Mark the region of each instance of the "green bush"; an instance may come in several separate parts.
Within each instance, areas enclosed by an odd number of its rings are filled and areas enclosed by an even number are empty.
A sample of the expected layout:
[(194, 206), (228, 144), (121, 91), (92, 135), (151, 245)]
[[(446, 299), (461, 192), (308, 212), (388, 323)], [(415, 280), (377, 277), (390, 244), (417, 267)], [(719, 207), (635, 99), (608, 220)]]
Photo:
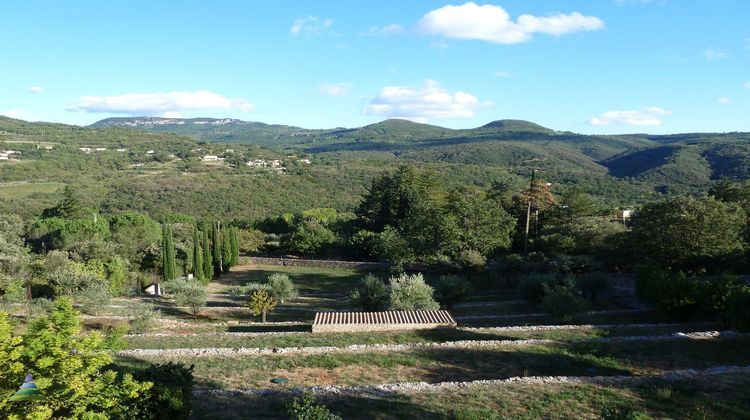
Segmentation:
[(540, 307), (542, 311), (549, 314), (558, 320), (564, 322), (570, 322), (576, 315), (585, 310), (587, 306), (584, 300), (582, 299), (573, 279), (568, 277), (554, 283), (542, 283), (542, 287), (544, 291), (544, 296), (542, 299)]
[(356, 289), (350, 294), (350, 302), (353, 306), (361, 308), (365, 311), (381, 311), (387, 308), (389, 300), (389, 290), (385, 283), (380, 279), (371, 274), (367, 274), (362, 280)]
[(711, 316), (717, 315), (726, 327), (730, 326), (729, 311), (729, 305), (731, 300), (738, 294), (748, 287), (734, 275), (728, 274), (724, 274), (715, 277), (711, 277), (698, 282), (696, 286), (696, 299), (704, 315)]
[(435, 310), (439, 309), (439, 305), (434, 299), (434, 289), (425, 283), (424, 276), (421, 273), (413, 275), (403, 274), (397, 277), (391, 277), (390, 282), (390, 310)]
[(612, 286), (609, 276), (605, 273), (601, 272), (592, 272), (577, 278), (576, 281), (578, 287), (584, 295), (590, 299), (593, 306), (597, 303), (597, 299), (601, 294), (610, 290)]
[(750, 332), (750, 286), (743, 286), (734, 293), (728, 301), (728, 317), (732, 326), (738, 330), (744, 332)]
[(696, 280), (690, 278), (683, 272), (673, 272), (654, 266), (641, 266), (636, 269), (636, 282), (638, 297), (649, 303), (658, 311), (679, 320), (685, 320), (694, 314), (699, 307), (697, 298), (699, 285)]
[(268, 285), (272, 296), (281, 303), (283, 303), (285, 299), (289, 299), (298, 296), (298, 291), (296, 287), (286, 274), (274, 273), (268, 277)]
[(178, 279), (169, 282), (165, 282), (165, 290), (174, 296), (175, 304), (179, 306), (187, 306), (193, 315), (197, 315), (203, 307), (205, 307), (207, 299), (207, 294), (202, 284), (194, 280), (191, 281), (182, 279)]
[(80, 304), (83, 311), (92, 314), (99, 314), (104, 307), (108, 305), (112, 297), (111, 290), (109, 284), (102, 282), (95, 282), (90, 284), (75, 294), (76, 301)]
[(330, 410), (325, 406), (321, 404), (317, 404), (315, 398), (310, 394), (308, 393), (300, 398), (295, 397), (291, 403), (287, 407), (289, 416), (295, 420), (340, 420), (342, 417), (330, 412)]
[(265, 290), (270, 292), (271, 288), (269, 284), (253, 283), (248, 283), (244, 285), (237, 285), (229, 286), (224, 291), (232, 296), (238, 296), (236, 297), (245, 296), (249, 296), (253, 292), (257, 290)]
[(142, 302), (138, 302), (137, 304), (133, 305), (129, 308), (128, 321), (132, 333), (144, 333), (154, 328), (156, 324), (157, 318), (159, 315), (159, 311), (155, 309), (153, 304)]
[(522, 279), (518, 286), (518, 291), (520, 295), (529, 305), (536, 306), (541, 302), (545, 294), (544, 287), (545, 284), (551, 284), (555, 282), (555, 277), (551, 275), (535, 273), (537, 274), (531, 274)]
[(554, 268), (559, 276), (574, 275), (579, 276), (588, 273), (594, 269), (595, 265), (595, 261), (590, 256), (580, 256), (558, 255), (553, 261)]
[(470, 282), (463, 278), (455, 275), (442, 275), (432, 284), (435, 290), (434, 297), (440, 303), (441, 307), (450, 309), (457, 303), (461, 302), (471, 290), (472, 286)]
[(517, 282), (517, 278), (524, 272), (524, 261), (523, 257), (517, 254), (508, 254), (500, 257), (490, 263), (489, 267), (491, 276), (496, 279), (504, 279), (505, 281), (506, 287), (510, 288)]
[(135, 380), (151, 382), (155, 385), (147, 392), (139, 403), (139, 410), (144, 418), (151, 419), (188, 419), (192, 413), (192, 392), (194, 381), (193, 377), (194, 365), (187, 367), (180, 363), (169, 362), (162, 364), (136, 369), (133, 373)]

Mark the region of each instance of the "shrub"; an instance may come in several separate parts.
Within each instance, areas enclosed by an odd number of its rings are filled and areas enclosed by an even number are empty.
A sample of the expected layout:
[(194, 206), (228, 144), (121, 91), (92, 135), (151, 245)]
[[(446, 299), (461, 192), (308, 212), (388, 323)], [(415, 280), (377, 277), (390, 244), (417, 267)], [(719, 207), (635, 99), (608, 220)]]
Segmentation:
[(188, 419), (192, 412), (192, 392), (194, 381), (193, 377), (194, 365), (187, 367), (180, 363), (169, 362), (164, 364), (152, 365), (141, 368), (135, 368), (133, 375), (136, 380), (152, 382), (154, 386), (148, 390), (138, 405), (142, 418), (159, 419)]
[(296, 287), (286, 274), (274, 273), (268, 277), (268, 285), (270, 288), (270, 292), (273, 297), (281, 303), (283, 303), (285, 299), (289, 299), (298, 296), (298, 291)]
[(434, 295), (436, 300), (439, 302), (442, 307), (449, 308), (463, 300), (471, 289), (471, 283), (464, 278), (454, 275), (442, 275), (433, 284), (435, 291)]
[(542, 311), (551, 315), (560, 321), (565, 322), (569, 322), (573, 319), (575, 315), (585, 310), (586, 306), (585, 301), (581, 299), (580, 294), (572, 278), (568, 277), (558, 282), (552, 283), (542, 283), (542, 287), (544, 291), (544, 296), (542, 299), (540, 307)]
[(470, 250), (464, 250), (460, 252), (456, 260), (460, 266), (470, 273), (474, 273), (479, 272), (485, 269), (487, 261), (484, 255), (477, 251), (469, 249)]
[(746, 332), (750, 332), (750, 287), (744, 286), (737, 290), (730, 298), (728, 302), (728, 317), (732, 326), (740, 331)]
[(262, 315), (262, 322), (265, 323), (266, 321), (267, 312), (273, 311), (277, 304), (277, 302), (269, 292), (264, 290), (259, 290), (252, 293), (247, 303), (247, 305), (255, 316)]
[(156, 324), (156, 319), (160, 313), (152, 304), (144, 302), (138, 302), (137, 304), (133, 305), (129, 308), (129, 318), (128, 322), (133, 333), (143, 333), (152, 329)]
[(27, 297), (27, 291), (23, 280), (5, 277), (0, 273), (0, 302), (7, 303), (17, 303), (25, 301)]
[(559, 276), (573, 275), (580, 276), (592, 271), (595, 265), (593, 258), (586, 256), (578, 256), (558, 255), (553, 262), (554, 268)]
[(490, 264), (490, 273), (495, 279), (504, 278), (506, 285), (506, 287), (511, 288), (520, 274), (523, 273), (524, 267), (524, 261), (523, 257), (517, 254), (508, 254), (510, 255), (505, 255), (497, 259)]
[(688, 319), (698, 308), (697, 295), (697, 282), (687, 277), (686, 273), (680, 272), (674, 273), (655, 266), (641, 266), (636, 269), (636, 283), (638, 296), (650, 304), (658, 311), (680, 320)]
[(111, 290), (109, 284), (102, 282), (96, 282), (88, 285), (77, 293), (75, 296), (77, 301), (81, 306), (84, 312), (92, 314), (97, 314), (107, 305), (108, 305), (112, 296)]
[(589, 297), (593, 306), (597, 303), (597, 297), (611, 289), (611, 282), (606, 273), (600, 272), (593, 272), (577, 278), (576, 282), (579, 289), (580, 289), (584, 296)]
[(714, 314), (718, 315), (726, 328), (730, 325), (729, 315), (729, 304), (733, 297), (747, 287), (735, 275), (725, 274), (697, 282), (696, 287), (696, 299), (703, 313), (710, 316)]
[(172, 292), (176, 305), (181, 306), (187, 306), (193, 315), (197, 315), (206, 304), (207, 294), (203, 286), (196, 281), (184, 281), (184, 285), (173, 281)]
[(253, 283), (248, 283), (244, 285), (235, 285), (227, 287), (225, 291), (232, 296), (249, 296), (253, 292), (257, 290), (265, 290), (270, 292), (271, 288), (269, 284)]
[(295, 397), (292, 402), (287, 406), (289, 416), (295, 420), (340, 420), (342, 417), (330, 412), (330, 410), (324, 405), (316, 403), (315, 398), (310, 394), (308, 393), (300, 398)]
[(554, 276), (550, 275), (540, 274), (536, 274), (531, 274), (522, 279), (518, 287), (518, 291), (521, 297), (530, 305), (536, 306), (541, 302), (545, 294), (543, 284), (552, 284), (555, 280)]
[(422, 273), (413, 275), (403, 274), (397, 277), (391, 277), (390, 282), (390, 310), (435, 310), (439, 309), (439, 305), (434, 299), (434, 289), (425, 283)]
[(389, 299), (389, 292), (388, 288), (382, 280), (369, 273), (362, 280), (357, 288), (350, 294), (350, 301), (353, 306), (362, 308), (365, 311), (380, 311), (385, 310), (388, 305)]

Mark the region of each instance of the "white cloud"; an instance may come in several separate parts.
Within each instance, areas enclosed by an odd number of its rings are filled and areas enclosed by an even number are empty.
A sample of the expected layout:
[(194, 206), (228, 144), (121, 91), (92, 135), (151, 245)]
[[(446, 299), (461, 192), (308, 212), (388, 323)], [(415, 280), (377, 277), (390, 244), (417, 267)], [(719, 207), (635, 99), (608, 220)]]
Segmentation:
[(317, 88), (317, 93), (328, 96), (346, 96), (349, 92), (352, 86), (350, 83), (324, 83)]
[(395, 24), (390, 24), (382, 27), (374, 26), (370, 27), (366, 33), (366, 35), (373, 36), (393, 36), (402, 34), (406, 31), (401, 25)]
[(535, 33), (541, 33), (559, 36), (569, 33), (602, 29), (605, 25), (602, 20), (593, 16), (585, 16), (577, 12), (566, 14), (559, 13), (541, 17), (529, 15), (521, 15), (515, 22), (502, 7), (489, 4), (485, 5), (480, 5), (470, 2), (460, 6), (449, 5), (431, 11), (424, 15), (417, 25), (418, 30), (423, 33), (433, 35), (438, 35), (448, 38), (479, 40), (496, 43), (507, 44), (521, 43), (530, 40)]
[(78, 111), (128, 114), (133, 115), (165, 115), (169, 113), (175, 113), (186, 110), (223, 109), (237, 109), (243, 111), (250, 112), (254, 110), (254, 105), (245, 99), (239, 98), (228, 98), (209, 91), (198, 90), (190, 92), (129, 93), (115, 96), (83, 96), (69, 106), (69, 110)]
[(33, 93), (41, 93), (45, 92), (45, 89), (43, 87), (39, 86), (29, 86), (27, 89), (28, 92)]
[(722, 96), (717, 99), (718, 103), (723, 104), (727, 104), (731, 102), (731, 99), (728, 97)]
[(592, 118), (588, 123), (599, 126), (614, 125), (647, 126), (657, 126), (662, 124), (661, 117), (671, 115), (670, 111), (657, 107), (650, 107), (643, 111), (622, 111), (618, 110), (606, 112), (600, 116)]
[(414, 88), (398, 86), (386, 86), (379, 93), (364, 109), (365, 114), (395, 118), (400, 118), (423, 122), (433, 118), (470, 118), (474, 116), (474, 111), (479, 108), (493, 105), (488, 101), (481, 101), (476, 97), (463, 91), (449, 92), (440, 87), (436, 81), (426, 80), (424, 86), (420, 88)]
[(333, 24), (333, 19), (328, 18), (322, 19), (311, 15), (296, 19), (290, 29), (290, 33), (294, 36), (305, 35), (314, 36), (327, 34)]
[(723, 59), (728, 57), (728, 51), (721, 49), (715, 49), (711, 47), (703, 51), (703, 56), (709, 61), (717, 60), (718, 59)]
[(509, 72), (505, 71), (496, 71), (494, 74), (495, 77), (502, 78), (507, 78), (512, 76), (513, 75)]

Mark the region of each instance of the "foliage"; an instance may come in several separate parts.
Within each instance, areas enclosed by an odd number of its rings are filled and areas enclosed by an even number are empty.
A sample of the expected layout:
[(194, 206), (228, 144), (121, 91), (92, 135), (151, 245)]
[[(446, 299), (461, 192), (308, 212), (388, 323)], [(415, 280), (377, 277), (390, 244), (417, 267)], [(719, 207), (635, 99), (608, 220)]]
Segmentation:
[(174, 296), (175, 304), (179, 306), (187, 306), (193, 315), (197, 315), (203, 307), (205, 307), (207, 299), (207, 294), (202, 284), (194, 280), (193, 281), (181, 279), (177, 279), (166, 283), (163, 285), (166, 291)]
[(464, 300), (467, 295), (471, 290), (471, 283), (464, 278), (454, 275), (441, 275), (438, 279), (431, 283), (435, 291), (434, 296), (443, 308), (450, 309), (456, 304)]
[(277, 302), (269, 292), (264, 290), (257, 290), (252, 293), (247, 303), (247, 305), (255, 316), (262, 315), (262, 322), (266, 323), (266, 314), (276, 308)]
[(285, 299), (289, 299), (298, 296), (298, 291), (296, 287), (286, 274), (274, 273), (268, 277), (268, 283), (272, 297), (282, 303), (283, 303)]
[(545, 295), (545, 290), (544, 286), (552, 284), (555, 282), (555, 276), (543, 274), (534, 273), (536, 274), (531, 274), (523, 278), (518, 285), (518, 291), (521, 297), (530, 305), (535, 306), (541, 303)]
[(698, 308), (697, 290), (698, 286), (697, 282), (689, 277), (683, 272), (672, 272), (656, 266), (641, 266), (636, 269), (636, 283), (638, 296), (655, 307), (656, 310), (680, 320), (686, 319), (695, 313)]
[(439, 305), (434, 299), (434, 289), (425, 283), (424, 276), (420, 273), (411, 275), (403, 273), (397, 277), (391, 277), (389, 286), (390, 294), (390, 301), (389, 306), (391, 310), (435, 310), (439, 309)]
[(727, 311), (730, 322), (738, 331), (749, 332), (750, 330), (750, 303), (750, 286), (743, 286), (732, 294), (728, 300)]
[(359, 285), (353, 290), (350, 296), (350, 302), (353, 306), (358, 307), (365, 311), (382, 311), (387, 308), (389, 301), (389, 291), (387, 286), (382, 280), (371, 274), (367, 274), (361, 281)]
[(269, 284), (254, 283), (253, 282), (243, 285), (236, 285), (230, 286), (225, 289), (226, 293), (232, 296), (249, 296), (253, 292), (257, 290), (265, 290), (271, 292), (271, 288)]
[[(55, 302), (55, 307), (50, 315), (32, 320), (23, 336), (14, 335), (6, 314), (0, 312), (0, 390), (0, 416), (8, 418), (69, 418), (139, 417), (139, 405), (154, 384), (147, 382), (139, 382), (129, 373), (120, 375), (106, 368), (112, 361), (102, 336), (96, 332), (84, 334), (81, 322), (69, 299), (60, 299)], [(27, 373), (32, 375), (45, 399), (32, 404), (9, 402), (9, 398)]]
[(506, 287), (510, 288), (517, 282), (517, 278), (523, 273), (525, 265), (523, 257), (517, 254), (508, 254), (499, 257), (491, 262), (489, 266), (490, 275), (494, 278), (504, 278), (505, 280)]
[(295, 420), (340, 420), (342, 417), (332, 413), (330, 411), (327, 407), (321, 404), (317, 404), (313, 394), (308, 393), (300, 397), (295, 397), (291, 403), (287, 407), (289, 416)]
[(293, 233), (283, 237), (282, 246), (294, 252), (308, 256), (316, 256), (322, 254), (325, 250), (333, 245), (336, 239), (335, 233), (316, 220), (306, 219), (297, 224)]
[(102, 308), (109, 304), (112, 295), (111, 290), (109, 285), (103, 282), (94, 282), (89, 284), (75, 294), (75, 300), (80, 304), (83, 311), (92, 314), (99, 314)]
[(194, 366), (187, 367), (181, 363), (169, 362), (164, 364), (150, 365), (139, 369), (135, 369), (132, 373), (136, 380), (153, 383), (153, 387), (147, 391), (139, 406), (142, 418), (155, 419), (189, 419), (192, 412), (192, 393), (194, 382), (193, 376)]
[(162, 280), (167, 281), (172, 280), (176, 278), (175, 249), (171, 225), (165, 222), (162, 226)]
[(203, 282), (208, 283), (213, 277), (213, 256), (209, 240), (208, 232), (208, 228), (204, 222), (203, 227), (203, 232), (201, 245), (203, 254), (203, 267), (204, 271), (203, 276)]
[(596, 262), (591, 256), (579, 256), (557, 255), (552, 262), (556, 273), (561, 276), (565, 276), (570, 274), (580, 276), (592, 271), (595, 267)]
[(736, 204), (720, 202), (712, 198), (679, 197), (669, 200), (644, 206), (632, 219), (631, 247), (638, 253), (643, 260), (662, 265), (669, 268), (694, 270), (703, 269), (713, 269), (743, 249), (742, 235), (747, 219), (745, 212)]
[(203, 251), (201, 247), (197, 226), (195, 226), (193, 232), (193, 247), (192, 258), (193, 256), (192, 268), (193, 274), (196, 280), (206, 285), (209, 281), (205, 281), (204, 275), (205, 271), (203, 265)]
[(145, 302), (138, 302), (138, 303), (131, 305), (128, 312), (128, 323), (132, 333), (138, 334), (147, 332), (153, 329), (156, 325), (159, 312), (154, 306), (155, 305)]
[(592, 305), (596, 305), (598, 296), (610, 290), (612, 286), (609, 276), (603, 272), (592, 272), (576, 278), (576, 282), (583, 295), (589, 297)]
[(567, 277), (558, 282), (552, 283), (542, 283), (544, 294), (540, 306), (541, 310), (550, 315), (563, 322), (571, 322), (575, 315), (586, 309), (586, 302), (580, 297), (580, 293), (576, 287), (574, 281), (571, 277)]

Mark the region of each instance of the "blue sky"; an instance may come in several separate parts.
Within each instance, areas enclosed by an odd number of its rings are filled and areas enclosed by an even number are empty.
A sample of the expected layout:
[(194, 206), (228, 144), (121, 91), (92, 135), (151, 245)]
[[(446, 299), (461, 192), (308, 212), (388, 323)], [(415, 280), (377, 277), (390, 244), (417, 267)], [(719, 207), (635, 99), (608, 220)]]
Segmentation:
[(514, 118), (530, 120), (554, 129), (588, 133), (723, 131), (750, 131), (750, 3), (746, 0), (637, 0), (448, 2), (442, 1), (187, 1), (178, 2), (132, 1), (4, 1), (0, 9), (0, 36), (4, 40), (0, 64), (0, 113), (18, 118), (85, 125), (110, 116), (140, 116), (227, 117), (316, 128), (361, 126), (394, 117), (457, 128), (475, 127), (497, 119)]

